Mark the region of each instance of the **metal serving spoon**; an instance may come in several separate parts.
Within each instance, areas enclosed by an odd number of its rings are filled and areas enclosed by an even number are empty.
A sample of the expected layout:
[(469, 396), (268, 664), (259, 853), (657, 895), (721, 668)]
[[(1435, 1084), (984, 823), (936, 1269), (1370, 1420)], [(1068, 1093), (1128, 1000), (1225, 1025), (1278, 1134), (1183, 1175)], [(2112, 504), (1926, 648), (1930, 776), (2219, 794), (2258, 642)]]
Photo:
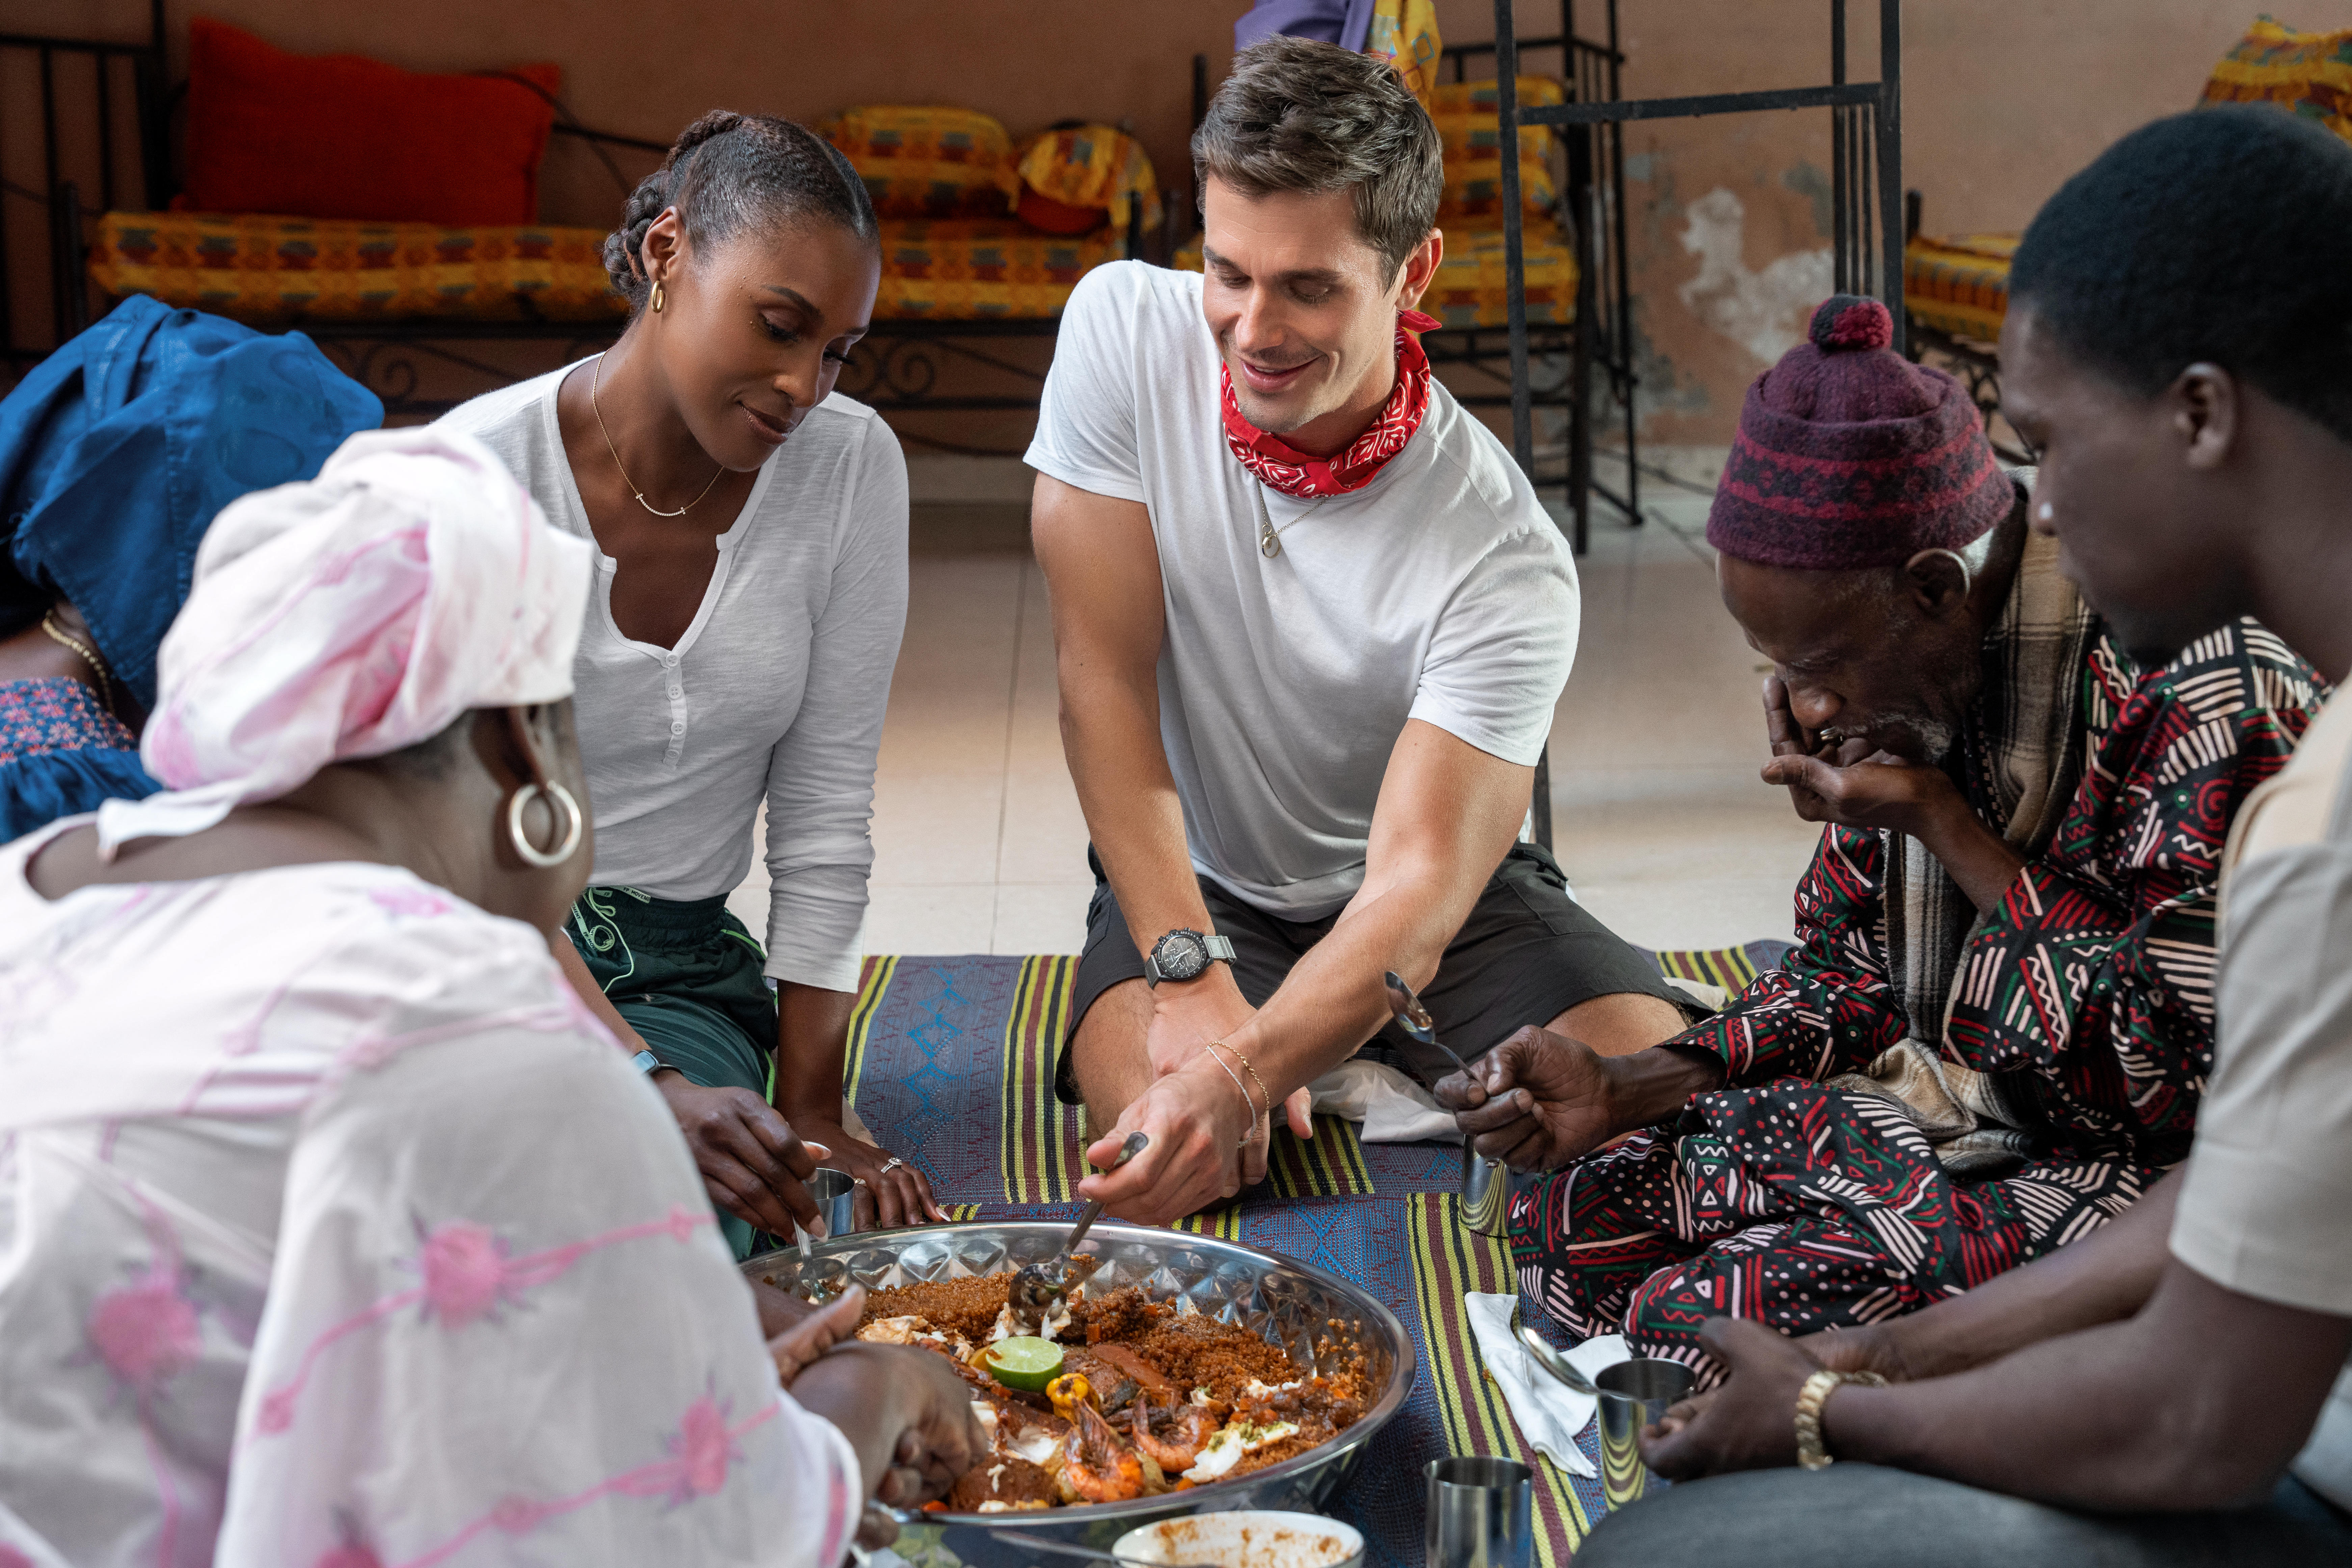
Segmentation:
[(1600, 1392), (1596, 1385), (1557, 1349), (1547, 1342), (1522, 1320), (1520, 1302), (1515, 1301), (1511, 1320), (1511, 1329), (1525, 1351), (1556, 1378), (1578, 1393), (1599, 1398)]
[(1412, 988), (1394, 971), (1385, 971), (1384, 980), (1389, 1004), (1395, 1018), (1406, 1034), (1419, 1043), (1438, 1050), (1466, 1077), (1470, 1071), (1466, 1061), (1436, 1037), (1433, 1019)]
[[(1040, 1327), (1053, 1305), (1064, 1299), (1068, 1289), (1071, 1256), (1104, 1208), (1100, 1200), (1089, 1200), (1082, 1209), (1074, 1228), (1054, 1255), (1024, 1266), (1015, 1275), (1009, 1288), (1009, 1300), (1016, 1314)], [(1109, 1169), (1118, 1169), (1149, 1145), (1150, 1136), (1140, 1131), (1129, 1134)]]

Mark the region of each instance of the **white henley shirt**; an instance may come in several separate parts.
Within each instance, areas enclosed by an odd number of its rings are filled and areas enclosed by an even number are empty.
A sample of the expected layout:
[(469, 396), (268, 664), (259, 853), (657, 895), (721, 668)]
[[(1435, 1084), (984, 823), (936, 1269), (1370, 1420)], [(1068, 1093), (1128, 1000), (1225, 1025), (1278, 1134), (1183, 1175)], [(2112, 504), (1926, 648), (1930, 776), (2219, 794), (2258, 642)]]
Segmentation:
[[(908, 605), (908, 480), (898, 438), (871, 409), (835, 394), (818, 404), (762, 468), (737, 519), (717, 540), (718, 559), (694, 620), (673, 649), (625, 638), (610, 612), (615, 560), (602, 551), (575, 664), (577, 727), (589, 784), (595, 840), (594, 883), (632, 886), (656, 898), (687, 901), (730, 894), (747, 875), (759, 806), (768, 805), (766, 860), (772, 880), (765, 973), (778, 979), (837, 990), (856, 990), (872, 852), (869, 827), (878, 739)], [(500, 456), (556, 526), (595, 542), (559, 432), (556, 399), (568, 368), (469, 401), (440, 422), (477, 436)]]

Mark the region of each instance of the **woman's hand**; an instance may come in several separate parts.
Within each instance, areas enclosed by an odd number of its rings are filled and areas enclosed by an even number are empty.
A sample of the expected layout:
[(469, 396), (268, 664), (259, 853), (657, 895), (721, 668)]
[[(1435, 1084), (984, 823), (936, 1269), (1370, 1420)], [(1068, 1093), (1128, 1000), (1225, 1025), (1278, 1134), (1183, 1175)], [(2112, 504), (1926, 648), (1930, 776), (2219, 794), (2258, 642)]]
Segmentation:
[(830, 1149), (824, 1145), (803, 1144), (788, 1123), (755, 1092), (739, 1087), (698, 1086), (675, 1069), (664, 1068), (650, 1074), (679, 1125), (714, 1204), (748, 1223), (782, 1238), (793, 1235), (795, 1224), (814, 1225), (818, 1208), (803, 1185)]
[(932, 1351), (851, 1341), (818, 1355), (788, 1385), (797, 1403), (836, 1425), (856, 1452), (871, 1499), (888, 1507), (911, 1508), (942, 1495), (987, 1452), (987, 1438), (972, 1412), (971, 1392), (946, 1360)]
[(889, 1228), (950, 1220), (948, 1213), (937, 1203), (926, 1176), (916, 1166), (872, 1144), (852, 1137), (838, 1123), (803, 1117), (796, 1124), (804, 1138), (830, 1148), (827, 1164), (862, 1182), (855, 1199), (860, 1228)]
[(834, 1345), (853, 1339), (867, 1296), (863, 1286), (852, 1284), (833, 1301), (814, 1309), (767, 1343), (782, 1385), (789, 1388), (800, 1374)]
[(1729, 1369), (1729, 1376), (1714, 1390), (1677, 1404), (1642, 1434), (1640, 1445), (1644, 1462), (1662, 1476), (1680, 1480), (1738, 1470), (1788, 1466), (1796, 1463), (1795, 1407), (1806, 1379), (1822, 1367), (1801, 1345), (1753, 1321), (1718, 1317), (1703, 1323), (1698, 1337), (1709, 1354)]

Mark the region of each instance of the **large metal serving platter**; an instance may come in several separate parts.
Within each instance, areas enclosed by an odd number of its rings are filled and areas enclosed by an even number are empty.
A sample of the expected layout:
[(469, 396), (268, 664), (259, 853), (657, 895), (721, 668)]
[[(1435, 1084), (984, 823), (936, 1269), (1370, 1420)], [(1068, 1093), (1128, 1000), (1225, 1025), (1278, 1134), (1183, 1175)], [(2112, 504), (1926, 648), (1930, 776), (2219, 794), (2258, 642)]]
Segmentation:
[[(1365, 1416), (1336, 1438), (1306, 1454), (1246, 1476), (1134, 1501), (987, 1515), (949, 1515), (902, 1533), (899, 1553), (921, 1563), (963, 1563), (978, 1568), (1031, 1561), (1035, 1554), (993, 1541), (990, 1529), (1012, 1529), (1106, 1549), (1125, 1531), (1160, 1519), (1241, 1509), (1321, 1511), (1353, 1475), (1370, 1443), (1409, 1398), (1418, 1369), (1412, 1341), (1394, 1313), (1358, 1286), (1320, 1269), (1241, 1244), (1184, 1232), (1105, 1222), (1095, 1225), (1080, 1251), (1102, 1260), (1087, 1288), (1092, 1293), (1136, 1283), (1156, 1301), (1182, 1303), (1249, 1329), (1285, 1350), (1300, 1369), (1336, 1370), (1329, 1360), (1318, 1366), (1316, 1343), (1328, 1340), (1337, 1354), (1360, 1347), (1376, 1396)], [(856, 1281), (871, 1289), (1003, 1272), (1050, 1256), (1067, 1234), (1068, 1221), (1006, 1221), (855, 1234), (816, 1244), (805, 1264), (795, 1249), (768, 1253), (741, 1265), (746, 1275), (795, 1293)]]

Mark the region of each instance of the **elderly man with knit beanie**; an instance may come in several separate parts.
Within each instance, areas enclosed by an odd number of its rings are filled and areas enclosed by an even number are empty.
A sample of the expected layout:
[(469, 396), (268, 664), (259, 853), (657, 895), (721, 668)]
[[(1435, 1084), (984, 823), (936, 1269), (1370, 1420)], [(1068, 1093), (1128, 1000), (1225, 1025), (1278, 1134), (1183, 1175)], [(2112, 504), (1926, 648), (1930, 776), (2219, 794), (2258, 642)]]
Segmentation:
[(2059, 570), (2055, 540), (2028, 535), (2022, 483), (1998, 467), (1969, 399), (1951, 377), (1894, 354), (1884, 306), (1842, 295), (1816, 311), (1809, 338), (1753, 383), (1709, 521), (1724, 602), (1775, 670), (1763, 692), (1772, 758), (1762, 774), (1826, 831), (1795, 897), (1800, 945), (1716, 1017), (1647, 1051), (1607, 1060), (1574, 1040), (1528, 1028), (1437, 1089), (1482, 1151), (1554, 1176), (1516, 1197), (1510, 1224), (1523, 1286), (1576, 1333), (1624, 1333), (1637, 1351), (1716, 1371), (1696, 1336), (1706, 1317), (1751, 1317), (1790, 1334), (1875, 1321), (1927, 1307), (2081, 1236), (2121, 1212), (2187, 1152), (2211, 1052), (2215, 884), (2229, 823), (2248, 792), (2284, 766), (2318, 700), (2314, 673), (2262, 627), (2242, 622), (2202, 638), (2161, 669), (2136, 668)]

